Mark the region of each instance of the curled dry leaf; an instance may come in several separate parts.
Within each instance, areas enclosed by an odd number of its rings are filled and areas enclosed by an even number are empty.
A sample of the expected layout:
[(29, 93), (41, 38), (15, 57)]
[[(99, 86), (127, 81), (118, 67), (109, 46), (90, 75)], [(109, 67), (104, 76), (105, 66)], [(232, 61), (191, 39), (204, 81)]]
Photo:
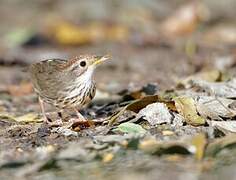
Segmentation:
[(230, 108), (230, 104), (231, 104), (235, 101), (233, 100), (224, 98), (208, 96), (200, 96), (196, 98), (197, 100), (196, 107), (199, 114), (203, 117), (207, 119), (213, 120), (217, 120), (234, 119), (236, 116), (236, 112), (235, 110)]
[(212, 126), (217, 128), (225, 133), (225, 134), (230, 133), (236, 133), (236, 121), (209, 121), (208, 124), (210, 124)]
[(172, 116), (169, 111), (167, 107), (164, 103), (154, 103), (147, 105), (145, 108), (141, 109), (137, 115), (137, 118), (141, 118), (141, 117), (146, 120), (151, 124), (149, 125), (155, 125), (165, 123), (171, 123)]
[(114, 124), (116, 120), (120, 115), (124, 113), (125, 110), (129, 110), (134, 112), (137, 113), (142, 109), (148, 105), (157, 102), (161, 102), (165, 103), (167, 107), (171, 109), (175, 109), (174, 102), (174, 101), (169, 100), (165, 100), (165, 99), (157, 95), (149, 95), (151, 96), (146, 96), (140, 99), (136, 100), (132, 102), (126, 106), (120, 111), (116, 114), (110, 117), (109, 120), (109, 125), (110, 125)]
[(195, 126), (203, 125), (207, 122), (202, 117), (198, 115), (196, 108), (196, 104), (193, 98), (189, 97), (178, 97), (174, 99), (176, 108), (179, 113), (185, 118), (186, 123)]
[(141, 99), (137, 100), (134, 101), (129, 104), (122, 109), (116, 114), (111, 116), (109, 119), (109, 125), (110, 125), (114, 124), (117, 118), (122, 115), (125, 111), (126, 110), (130, 110), (137, 113), (143, 108), (149, 104), (153, 103), (158, 101), (159, 97), (156, 95), (152, 95), (154, 96), (146, 96)]

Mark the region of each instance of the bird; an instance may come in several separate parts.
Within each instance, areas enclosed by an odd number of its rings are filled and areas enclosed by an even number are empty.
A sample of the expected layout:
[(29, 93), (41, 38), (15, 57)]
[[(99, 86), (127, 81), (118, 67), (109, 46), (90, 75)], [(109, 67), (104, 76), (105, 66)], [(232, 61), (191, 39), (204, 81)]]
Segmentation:
[(95, 95), (96, 91), (96, 85), (94, 79), (94, 71), (98, 65), (102, 63), (107, 60), (111, 59), (110, 55), (99, 56), (93, 55), (80, 55), (67, 60), (63, 59), (49, 59), (34, 63), (30, 65), (29, 70), (31, 81), (33, 85), (34, 90), (38, 96), (39, 103), (44, 121), (46, 124), (50, 123), (46, 115), (45, 110), (45, 103), (49, 104), (55, 107), (60, 110), (60, 114), (65, 109), (71, 109), (75, 111), (79, 120), (86, 121), (86, 119), (79, 111), (81, 108), (91, 102)]

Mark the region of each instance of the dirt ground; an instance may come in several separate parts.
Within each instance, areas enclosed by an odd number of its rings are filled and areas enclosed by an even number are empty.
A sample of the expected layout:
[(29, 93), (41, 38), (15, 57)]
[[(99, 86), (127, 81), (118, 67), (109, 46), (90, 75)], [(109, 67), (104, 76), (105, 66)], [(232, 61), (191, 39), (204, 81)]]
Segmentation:
[[(235, 128), (235, 89), (234, 82), (236, 62), (236, 47), (235, 0), (227, 0), (223, 5), (219, 2), (209, 0), (201, 1), (142, 1), (138, 3), (134, 1), (101, 1), (100, 3), (92, 1), (20, 1), (0, 1), (0, 33), (2, 37), (0, 45), (0, 179), (36, 179), (122, 179), (126, 180), (139, 179), (187, 179), (191, 180), (204, 179), (236, 179), (235, 169), (236, 165), (235, 147), (236, 143)], [(50, 126), (43, 123), (37, 97), (33, 90), (27, 69), (30, 64), (43, 60), (53, 58), (69, 58), (82, 54), (111, 54), (113, 59), (96, 69), (95, 78), (97, 85), (97, 93), (92, 103), (80, 111), (90, 120), (88, 124), (75, 124), (68, 126), (68, 121), (76, 116), (71, 112), (63, 113), (64, 124), (60, 126)], [(182, 98), (183, 94), (197, 102), (203, 97), (199, 92), (207, 93), (208, 98), (215, 97), (220, 104), (205, 106), (216, 110), (217, 117), (212, 115), (204, 116), (199, 109), (186, 115), (186, 111), (181, 111), (175, 98)], [(158, 118), (148, 117), (153, 111), (146, 109), (151, 104), (164, 104), (171, 121), (164, 117), (164, 122), (160, 123)], [(47, 106), (47, 113), (54, 122), (58, 119), (55, 107)], [(215, 122), (232, 122), (232, 125), (216, 126), (211, 124), (211, 120)], [(189, 14), (187, 20), (180, 15), (185, 11)], [(67, 34), (75, 33), (77, 38), (68, 38)], [(215, 85), (207, 83), (219, 83), (212, 96)], [(145, 114), (147, 119), (140, 117), (141, 111)], [(205, 122), (193, 121), (197, 117)], [(205, 86), (200, 84), (200, 80), (204, 80)], [(151, 97), (147, 102), (142, 98)], [(64, 33), (58, 33), (61, 27)], [(226, 84), (228, 89), (222, 92)], [(222, 102), (227, 104), (225, 110)], [(221, 110), (222, 104), (225, 115)], [(189, 102), (187, 108), (191, 106)]]

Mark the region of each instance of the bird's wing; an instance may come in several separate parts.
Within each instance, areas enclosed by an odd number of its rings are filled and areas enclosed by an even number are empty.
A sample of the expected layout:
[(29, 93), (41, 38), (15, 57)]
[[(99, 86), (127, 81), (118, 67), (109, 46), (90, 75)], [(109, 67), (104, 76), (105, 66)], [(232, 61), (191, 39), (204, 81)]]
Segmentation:
[(59, 67), (67, 62), (66, 60), (56, 59), (50, 59), (52, 60), (47, 60), (36, 63), (31, 65), (29, 71), (30, 69), (31, 78), (35, 89), (38, 94), (44, 97), (52, 99), (57, 99), (60, 95), (60, 90), (64, 89), (67, 85), (69, 80), (66, 73), (61, 71)]

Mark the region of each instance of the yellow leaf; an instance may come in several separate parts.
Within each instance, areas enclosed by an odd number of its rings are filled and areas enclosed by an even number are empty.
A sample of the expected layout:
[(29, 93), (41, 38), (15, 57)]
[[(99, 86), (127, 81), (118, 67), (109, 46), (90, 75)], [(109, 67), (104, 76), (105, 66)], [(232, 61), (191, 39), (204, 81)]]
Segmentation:
[(205, 149), (207, 143), (206, 136), (205, 134), (200, 134), (196, 135), (195, 137), (193, 137), (191, 141), (192, 141), (192, 145), (194, 145), (196, 149), (195, 156), (195, 157), (197, 160), (201, 160), (203, 158)]
[(30, 113), (27, 114), (13, 118), (16, 120), (14, 121), (21, 122), (29, 123), (32, 122), (42, 122), (42, 120), (43, 119), (39, 118), (38, 114)]
[(196, 108), (195, 101), (190, 97), (178, 97), (174, 99), (176, 108), (179, 113), (185, 118), (187, 124), (189, 124), (195, 126), (204, 125), (205, 123), (205, 119), (198, 115)]

